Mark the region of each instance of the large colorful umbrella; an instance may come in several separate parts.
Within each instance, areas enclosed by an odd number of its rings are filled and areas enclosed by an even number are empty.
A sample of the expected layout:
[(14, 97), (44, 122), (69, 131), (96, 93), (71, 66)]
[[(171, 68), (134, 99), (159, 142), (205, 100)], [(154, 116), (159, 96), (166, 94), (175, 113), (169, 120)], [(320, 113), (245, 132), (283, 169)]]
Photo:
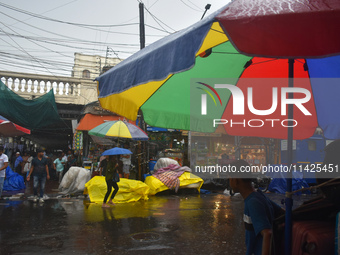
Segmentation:
[(0, 117), (0, 136), (10, 137), (26, 135), (31, 133), (31, 131), (30, 130), (20, 126), (16, 124), (1, 116)]
[[(103, 107), (135, 121), (139, 109), (143, 111), (144, 120), (151, 126), (189, 130), (202, 131), (202, 121), (195, 121), (190, 108), (190, 95), (194, 93), (196, 87), (205, 88), (213, 94), (219, 104), (220, 102), (209, 88), (201, 84), (189, 85), (192, 78), (199, 82), (208, 78), (234, 78), (235, 85), (240, 77), (255, 78), (259, 77), (288, 78), (288, 61), (277, 59), (307, 56), (333, 55), (340, 44), (339, 26), (340, 22), (339, 2), (315, 0), (308, 3), (297, 1), (257, 1), (255, 7), (252, 1), (243, 1), (235, 1), (203, 20), (188, 28), (160, 40), (140, 51), (97, 78), (99, 91), (99, 100)], [(326, 137), (333, 138), (339, 136), (340, 119), (328, 114), (318, 114), (334, 112), (340, 108), (340, 102), (334, 99), (340, 89), (333, 84), (320, 86), (316, 83), (303, 85), (311, 91), (316, 104), (311, 99), (308, 108), (316, 108), (316, 113), (303, 121), (294, 131), (294, 139), (303, 139), (312, 135), (317, 125), (322, 128)], [(295, 77), (316, 78), (339, 77), (340, 56), (318, 59), (303, 59), (295, 61)], [(287, 138), (286, 130), (260, 128), (256, 133), (237, 128), (237, 130), (229, 130), (228, 133), (235, 135), (243, 133), (253, 136), (280, 138)], [(271, 90), (258, 89), (254, 88), (254, 105), (258, 102), (267, 103), (263, 98), (263, 91), (271, 96)], [(221, 118), (230, 97), (230, 93), (221, 94), (222, 110), (217, 118)], [(262, 48), (247, 49), (242, 45), (238, 48), (248, 55), (240, 54), (236, 48), (240, 41), (253, 46), (259, 44)], [(272, 57), (269, 59), (247, 56), (256, 54)], [(269, 109), (268, 105), (258, 105), (256, 109)], [(252, 115), (246, 112), (245, 119), (254, 119)], [(278, 108), (274, 115), (280, 114)], [(224, 31), (230, 31), (228, 37)], [(274, 119), (278, 116), (267, 116)], [(327, 102), (322, 105), (317, 102)], [(251, 11), (246, 11), (251, 7)]]
[(148, 136), (145, 132), (135, 125), (127, 122), (119, 120), (120, 121), (108, 121), (94, 128), (89, 131), (89, 135), (92, 135), (102, 137), (108, 137), (127, 138), (135, 140), (139, 140), (143, 141), (148, 140)]
[[(150, 126), (211, 132), (211, 120), (220, 119), (229, 134), (288, 139), (288, 151), (292, 151), (292, 139), (303, 139), (312, 135), (318, 126), (322, 128), (325, 136), (331, 139), (340, 138), (340, 101), (338, 97), (340, 90), (336, 80), (330, 78), (340, 78), (340, 56), (334, 56), (340, 53), (340, 2), (332, 0), (289, 1), (285, 0), (262, 1), (242, 0), (235, 0), (225, 7), (190, 27), (167, 37), (143, 49), (98, 78), (99, 100), (103, 107), (133, 120), (141, 108), (145, 120)], [(291, 198), (286, 199), (287, 207), (286, 238), (288, 255), (290, 252), (290, 227)], [(269, 81), (264, 84), (253, 78), (275, 78), (274, 85)], [(212, 104), (220, 108), (210, 113), (212, 108), (206, 97), (211, 97)], [(235, 85), (235, 88), (222, 86), (218, 83)], [(229, 125), (231, 116), (237, 125)], [(227, 82), (218, 80), (216, 78), (228, 78)], [(216, 82), (213, 82), (206, 78), (215, 78)], [(250, 91), (249, 82), (254, 83)], [(202, 106), (206, 101), (207, 107)], [(288, 115), (286, 110), (288, 104)]]

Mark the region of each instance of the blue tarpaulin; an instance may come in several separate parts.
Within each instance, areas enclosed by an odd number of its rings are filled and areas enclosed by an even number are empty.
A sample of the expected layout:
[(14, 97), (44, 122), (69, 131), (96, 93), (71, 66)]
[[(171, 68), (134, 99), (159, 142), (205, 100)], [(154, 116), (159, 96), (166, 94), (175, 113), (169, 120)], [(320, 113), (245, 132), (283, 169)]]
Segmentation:
[[(277, 172), (275, 173), (266, 173), (266, 175), (271, 177), (272, 178), (273, 178), (268, 188), (269, 191), (275, 193), (279, 193), (283, 194), (286, 192), (287, 188), (287, 173), (281, 172)], [(303, 188), (308, 188), (309, 186), (305, 179), (303, 177), (303, 173), (297, 172), (293, 172), (292, 175), (292, 191), (294, 191)], [(298, 195), (302, 194), (301, 192), (297, 192)], [(306, 193), (310, 193), (308, 190), (307, 192), (303, 192)]]
[(23, 176), (22, 176), (17, 173), (12, 171), (12, 169), (8, 166), (6, 169), (6, 178), (4, 184), (3, 190), (6, 191), (12, 191), (21, 190), (25, 189), (25, 185)]
[[(277, 179), (273, 179), (270, 184), (268, 190), (271, 192), (276, 193), (285, 194), (287, 185), (286, 179), (282, 178), (275, 178)], [(292, 183), (292, 191), (299, 190), (297, 189), (305, 188), (309, 187), (308, 183), (303, 179), (299, 179), (293, 178)], [(302, 192), (298, 192), (296, 194), (301, 196)], [(303, 193), (310, 193), (309, 191), (304, 191)]]

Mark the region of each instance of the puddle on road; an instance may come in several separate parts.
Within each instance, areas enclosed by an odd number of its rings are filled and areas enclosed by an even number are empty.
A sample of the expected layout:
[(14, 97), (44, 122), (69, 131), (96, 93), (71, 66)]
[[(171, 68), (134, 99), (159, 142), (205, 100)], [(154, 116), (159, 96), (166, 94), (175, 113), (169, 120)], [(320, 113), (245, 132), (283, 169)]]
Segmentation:
[[(22, 201), (11, 201), (5, 206), (0, 205), (0, 245), (5, 254), (48, 254), (103, 254), (107, 253), (118, 254), (146, 254), (152, 250), (159, 250), (164, 254), (171, 254), (175, 251), (191, 254), (208, 254), (213, 251), (218, 254), (230, 251), (236, 246), (244, 255), (244, 231), (241, 227), (243, 206), (241, 199), (227, 197), (223, 195), (207, 195), (174, 196), (164, 197), (152, 197), (148, 200), (125, 204), (120, 204), (104, 210), (100, 204), (74, 199), (56, 199), (46, 200), (44, 204), (34, 203), (30, 200)], [(232, 251), (227, 254), (234, 254)]]

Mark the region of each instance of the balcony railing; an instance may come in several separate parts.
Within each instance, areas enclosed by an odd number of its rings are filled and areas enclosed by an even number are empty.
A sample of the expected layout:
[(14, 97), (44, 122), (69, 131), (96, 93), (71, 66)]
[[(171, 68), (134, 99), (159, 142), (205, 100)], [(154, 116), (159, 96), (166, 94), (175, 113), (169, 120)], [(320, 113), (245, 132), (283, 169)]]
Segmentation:
[(89, 79), (83, 79), (71, 77), (40, 75), (14, 72), (0, 71), (0, 79), (7, 87), (19, 95), (27, 99), (32, 99), (40, 96), (48, 92), (53, 89), (57, 103), (61, 103), (84, 104), (95, 101), (97, 100), (96, 83)]

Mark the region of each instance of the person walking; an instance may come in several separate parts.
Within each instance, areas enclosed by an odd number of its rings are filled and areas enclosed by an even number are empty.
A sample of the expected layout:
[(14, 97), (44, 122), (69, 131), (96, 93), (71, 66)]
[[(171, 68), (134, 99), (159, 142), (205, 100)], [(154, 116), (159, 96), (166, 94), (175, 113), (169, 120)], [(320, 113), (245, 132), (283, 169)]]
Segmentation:
[(43, 197), (44, 195), (44, 191), (45, 187), (46, 179), (49, 180), (50, 179), (47, 159), (44, 156), (44, 151), (38, 148), (37, 153), (37, 157), (32, 160), (31, 167), (30, 171), (27, 177), (27, 181), (31, 180), (30, 179), (30, 177), (33, 173), (33, 183), (34, 197), (33, 201), (37, 203), (38, 197), (38, 185), (40, 188), (40, 197), (39, 202), (43, 203), (44, 201)]
[[(129, 179), (130, 171), (131, 160), (131, 156), (130, 154), (126, 154), (121, 156), (121, 160), (123, 164), (123, 170), (124, 178), (125, 178)], [(126, 143), (124, 147), (125, 149), (129, 149), (129, 147)]]
[(8, 159), (7, 155), (3, 153), (4, 147), (2, 146), (0, 146), (0, 199), (1, 199), (3, 187), (6, 174), (6, 170), (8, 166)]
[(23, 173), (24, 177), (24, 181), (26, 179), (31, 168), (31, 164), (34, 157), (33, 156), (31, 153), (32, 152), (27, 152), (27, 157), (28, 157), (26, 161), (25, 160), (24, 158), (24, 162), (26, 162), (24, 166)]
[(23, 158), (21, 156), (19, 151), (17, 152), (16, 153), (16, 159), (14, 165), (15, 172), (16, 172), (21, 175), (22, 175), (23, 162)]
[[(118, 163), (117, 158), (116, 156), (110, 156), (109, 158), (109, 162), (108, 162), (105, 175), (105, 179), (107, 184), (107, 191), (105, 196), (104, 199), (102, 207), (107, 208), (111, 206), (109, 205), (115, 205), (112, 200), (113, 200), (119, 189), (117, 182), (119, 182), (119, 176), (117, 171), (118, 167)], [(114, 189), (114, 190), (110, 198), (108, 204), (107, 201), (112, 190), (113, 187)]]
[(66, 163), (65, 159), (63, 158), (61, 153), (60, 153), (53, 163), (54, 168), (56, 171), (57, 177), (59, 181), (59, 183), (61, 182), (63, 175), (64, 167)]

